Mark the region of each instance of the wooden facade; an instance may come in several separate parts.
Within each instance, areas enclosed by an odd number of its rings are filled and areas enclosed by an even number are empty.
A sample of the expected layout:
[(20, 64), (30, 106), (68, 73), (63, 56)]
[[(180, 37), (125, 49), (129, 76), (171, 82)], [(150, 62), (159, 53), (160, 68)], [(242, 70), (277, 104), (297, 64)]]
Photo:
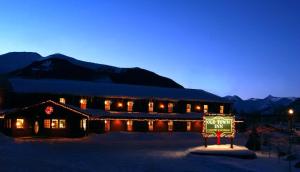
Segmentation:
[(34, 136), (39, 137), (80, 137), (84, 136), (88, 134), (88, 122), (89, 116), (88, 116), (81, 112), (58, 103), (51, 101), (44, 102), (10, 112), (5, 114), (4, 121), (4, 125), (3, 132), (9, 136), (18, 137), (30, 137)]

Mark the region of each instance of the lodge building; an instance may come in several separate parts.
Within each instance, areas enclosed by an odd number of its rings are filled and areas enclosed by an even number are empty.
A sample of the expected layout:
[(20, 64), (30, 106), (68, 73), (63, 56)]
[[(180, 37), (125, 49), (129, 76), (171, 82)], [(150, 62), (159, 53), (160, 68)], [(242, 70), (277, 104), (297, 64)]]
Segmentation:
[(231, 104), (225, 101), (220, 97), (202, 90), (171, 88), (167, 88), (118, 84), (76, 81), (58, 80), (46, 80), (16, 79), (9, 79), (9, 87), (2, 88), (2, 99), (6, 99), (4, 106), (14, 107), (13, 110), (4, 111), (2, 114), (2, 127), (5, 134), (17, 137), (33, 136), (44, 137), (79, 137), (87, 135), (89, 133), (101, 133), (115, 131), (140, 132), (202, 132), (202, 116), (207, 115), (218, 114), (231, 115)]

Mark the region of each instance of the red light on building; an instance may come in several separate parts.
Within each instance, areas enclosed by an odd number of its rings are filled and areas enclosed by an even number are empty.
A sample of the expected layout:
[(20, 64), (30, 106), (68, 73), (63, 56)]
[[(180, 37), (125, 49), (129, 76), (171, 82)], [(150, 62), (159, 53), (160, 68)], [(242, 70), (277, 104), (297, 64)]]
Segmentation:
[(48, 106), (45, 108), (45, 112), (47, 115), (51, 115), (52, 114), (54, 110), (52, 106)]

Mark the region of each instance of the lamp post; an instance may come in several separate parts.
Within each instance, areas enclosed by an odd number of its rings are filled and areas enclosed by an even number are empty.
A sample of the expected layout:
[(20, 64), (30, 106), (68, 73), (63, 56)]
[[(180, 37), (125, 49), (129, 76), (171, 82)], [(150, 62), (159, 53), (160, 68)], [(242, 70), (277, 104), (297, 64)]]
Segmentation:
[[(288, 121), (289, 125), (287, 126), (289, 126), (288, 131), (289, 129), (289, 146), (288, 153), (290, 157), (291, 155), (291, 148), (292, 144), (291, 146), (292, 132), (292, 124), (293, 126), (292, 122), (294, 113), (294, 110), (293, 109), (289, 109), (288, 112)], [(291, 156), (289, 159), (289, 172), (291, 172), (291, 158), (290, 160)]]

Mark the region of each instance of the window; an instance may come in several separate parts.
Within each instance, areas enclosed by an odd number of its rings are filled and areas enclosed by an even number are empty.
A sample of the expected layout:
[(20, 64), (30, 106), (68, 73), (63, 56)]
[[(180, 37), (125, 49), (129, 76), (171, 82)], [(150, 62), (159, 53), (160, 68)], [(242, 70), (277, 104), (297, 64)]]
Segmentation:
[(106, 120), (104, 121), (105, 125), (105, 131), (110, 131), (110, 121), (108, 120)]
[(208, 105), (204, 105), (204, 113), (208, 113)]
[(80, 128), (81, 128), (85, 131), (86, 131), (87, 125), (87, 120), (86, 119), (82, 119), (80, 122)]
[(58, 119), (52, 119), (51, 123), (51, 127), (54, 128), (58, 128)]
[(87, 99), (80, 99), (80, 108), (85, 110), (87, 107)]
[(168, 113), (172, 113), (173, 111), (174, 104), (172, 103), (168, 103)]
[(17, 119), (16, 122), (16, 127), (17, 129), (21, 129), (24, 128), (24, 119)]
[(133, 101), (128, 101), (127, 104), (127, 110), (128, 112), (132, 112), (133, 110), (133, 103), (134, 105)]
[(168, 121), (168, 131), (172, 131), (173, 129), (173, 121)]
[(220, 113), (223, 114), (224, 112), (224, 106), (220, 106)]
[(148, 127), (149, 131), (153, 131), (153, 121), (151, 120), (149, 121), (148, 122)]
[(44, 122), (44, 128), (50, 128), (50, 119), (45, 119)]
[(110, 111), (111, 101), (110, 100), (106, 100), (104, 101), (105, 107), (105, 111)]
[(127, 123), (127, 131), (132, 131), (133, 130), (132, 125), (133, 121), (132, 120), (128, 120)]
[(59, 122), (59, 128), (66, 128), (66, 120), (62, 119), (60, 119)]
[(186, 107), (186, 112), (189, 113), (191, 112), (191, 104), (187, 104)]
[(187, 122), (187, 131), (191, 131), (191, 122), (189, 122), (191, 121)]
[(65, 104), (66, 102), (65, 98), (60, 98), (59, 101), (60, 103)]
[(153, 108), (154, 104), (151, 100), (148, 105), (148, 110), (149, 112), (153, 112)]

